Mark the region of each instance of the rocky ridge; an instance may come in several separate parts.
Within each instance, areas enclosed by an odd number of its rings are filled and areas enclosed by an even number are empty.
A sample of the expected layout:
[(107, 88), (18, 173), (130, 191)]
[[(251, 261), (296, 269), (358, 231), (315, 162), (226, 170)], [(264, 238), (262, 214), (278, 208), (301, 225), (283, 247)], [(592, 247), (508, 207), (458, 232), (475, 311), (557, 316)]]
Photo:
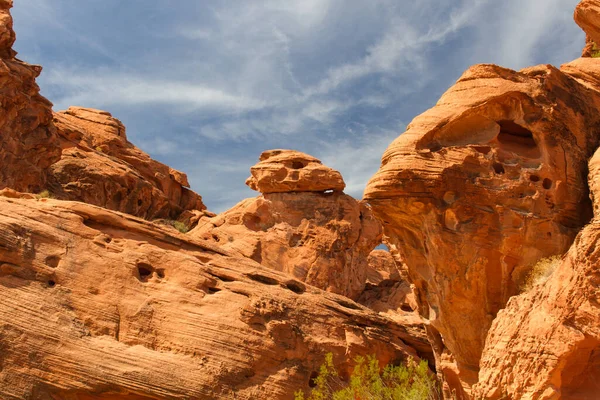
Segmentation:
[(0, 111), (0, 126), (3, 136), (0, 147), (0, 189), (7, 187), (23, 192), (38, 193), (48, 190), (55, 198), (82, 201), (149, 219), (160, 218), (177, 218), (186, 210), (202, 210), (206, 209), (200, 196), (188, 189), (187, 177), (182, 173), (151, 159), (148, 155), (128, 142), (123, 124), (104, 111), (74, 107), (63, 112), (53, 113), (51, 102), (40, 95), (35, 79), (41, 73), (42, 67), (27, 64), (15, 58), (16, 53), (12, 48), (15, 36), (9, 11), (12, 6), (12, 0), (1, 0), (0, 5), (0, 75), (2, 107)]

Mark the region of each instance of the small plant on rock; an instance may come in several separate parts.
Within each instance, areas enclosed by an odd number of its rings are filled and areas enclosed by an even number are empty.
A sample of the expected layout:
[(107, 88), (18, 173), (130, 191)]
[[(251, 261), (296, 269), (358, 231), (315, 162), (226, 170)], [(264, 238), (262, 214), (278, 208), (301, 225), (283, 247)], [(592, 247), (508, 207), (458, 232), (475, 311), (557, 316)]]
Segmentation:
[(423, 360), (419, 363), (411, 359), (404, 365), (397, 366), (389, 365), (381, 370), (377, 358), (373, 355), (366, 357), (355, 357), (356, 364), (348, 382), (344, 382), (340, 377), (333, 363), (333, 354), (327, 353), (324, 364), (321, 365), (318, 376), (312, 381), (315, 386), (311, 391), (309, 397), (305, 397), (305, 393), (301, 391), (295, 392), (295, 400), (364, 400), (368, 399), (395, 400), (431, 400), (439, 398), (439, 391), (437, 382), (430, 372), (427, 362)]
[(158, 219), (154, 221), (154, 222), (173, 227), (182, 233), (186, 233), (190, 230), (189, 229), (188, 225), (182, 222), (174, 220), (168, 219)]
[(562, 256), (558, 255), (545, 258), (538, 261), (526, 277), (522, 285), (522, 291), (528, 291), (532, 289), (535, 285), (541, 284), (547, 281), (548, 279), (560, 264), (562, 260)]
[(36, 195), (38, 199), (45, 198), (53, 198), (52, 194), (48, 191), (50, 190), (44, 190), (42, 191)]

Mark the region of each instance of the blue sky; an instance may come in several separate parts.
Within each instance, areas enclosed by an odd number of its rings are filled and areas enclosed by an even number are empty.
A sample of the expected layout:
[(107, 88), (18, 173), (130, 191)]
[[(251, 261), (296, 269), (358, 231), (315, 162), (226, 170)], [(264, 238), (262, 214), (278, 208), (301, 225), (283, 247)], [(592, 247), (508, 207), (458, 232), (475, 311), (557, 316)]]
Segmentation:
[(442, 93), (473, 63), (494, 63), (515, 69), (542, 63), (558, 65), (578, 57), (584, 44), (584, 34), (571, 19), (577, 0), (258, 0), (17, 0), (13, 10), (19, 58), (45, 67), (37, 83), (59, 111), (73, 104), (107, 110), (126, 124), (129, 140), (159, 161), (187, 173), (193, 189), (202, 195), (210, 210), (220, 212), (255, 193), (243, 184), (263, 149), (288, 148), (304, 151), (341, 171), (347, 184), (346, 192), (360, 199), (365, 184), (378, 167), (382, 152), (416, 115), (433, 106)]

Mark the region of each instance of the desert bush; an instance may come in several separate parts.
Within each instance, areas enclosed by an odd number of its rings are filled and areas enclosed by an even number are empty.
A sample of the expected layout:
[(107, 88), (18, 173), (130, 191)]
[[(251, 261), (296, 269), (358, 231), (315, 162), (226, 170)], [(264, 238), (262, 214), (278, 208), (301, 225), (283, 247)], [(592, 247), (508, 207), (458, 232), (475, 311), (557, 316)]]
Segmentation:
[(356, 357), (354, 370), (347, 382), (341, 379), (333, 363), (333, 355), (329, 353), (325, 356), (325, 361), (320, 367), (318, 376), (313, 380), (315, 386), (311, 391), (308, 398), (302, 390), (295, 392), (295, 400), (431, 400), (439, 398), (439, 393), (437, 381), (430, 372), (427, 362), (423, 360), (418, 363), (411, 359), (404, 365), (396, 366), (388, 365), (381, 371), (378, 359), (373, 355), (366, 357)]
[(50, 190), (44, 190), (42, 191), (36, 195), (38, 199), (39, 198), (53, 198), (52, 194), (48, 191)]
[(155, 222), (173, 227), (182, 233), (186, 233), (189, 231), (189, 227), (184, 223), (179, 221), (168, 219), (158, 219), (153, 221)]
[(591, 52), (591, 57), (594, 58), (600, 58), (600, 50), (597, 46), (596, 43), (593, 43), (592, 49)]
[(534, 265), (532, 269), (526, 277), (522, 285), (522, 290), (527, 291), (531, 289), (535, 286), (542, 283), (546, 282), (559, 265), (562, 260), (562, 256), (558, 255), (548, 257), (540, 260)]

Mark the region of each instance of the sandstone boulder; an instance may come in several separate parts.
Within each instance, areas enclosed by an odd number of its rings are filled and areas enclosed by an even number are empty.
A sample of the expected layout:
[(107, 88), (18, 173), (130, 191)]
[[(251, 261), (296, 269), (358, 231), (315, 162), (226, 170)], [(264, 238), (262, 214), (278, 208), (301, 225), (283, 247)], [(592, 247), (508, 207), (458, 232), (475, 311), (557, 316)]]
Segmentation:
[[(600, 2), (597, 0), (582, 0), (576, 7), (574, 15), (575, 22), (584, 30), (588, 38), (587, 43), (600, 44)], [(599, 50), (597, 47), (595, 50)]]
[(231, 256), (218, 247), (134, 217), (86, 204), (48, 199), (30, 200), (0, 197), (0, 378), (0, 398), (5, 399), (58, 399), (81, 400), (104, 399), (290, 399), (296, 389), (307, 389), (326, 353), (332, 351), (337, 362), (344, 362), (345, 374), (350, 367), (347, 361), (356, 355), (376, 354), (382, 363), (403, 361), (407, 356), (418, 357), (417, 351), (405, 344), (415, 336), (411, 327), (405, 327), (344, 297), (323, 291), (243, 257)]
[(340, 192), (345, 188), (345, 184), (340, 173), (328, 167), (322, 165), (321, 161), (307, 154), (291, 150), (271, 150), (261, 153), (260, 162), (251, 168), (251, 175), (246, 182), (249, 187), (264, 194), (288, 192), (323, 192), (327, 191)]
[(493, 320), (511, 296), (519, 293), (521, 284), (531, 268), (540, 258), (565, 252), (582, 226), (589, 221), (592, 213), (585, 176), (588, 160), (598, 145), (598, 136), (600, 97), (591, 83), (585, 84), (553, 67), (542, 65), (517, 72), (492, 65), (478, 65), (471, 68), (444, 94), (435, 107), (413, 120), (405, 132), (392, 143), (383, 156), (381, 168), (368, 185), (364, 196), (383, 223), (385, 234), (407, 264), (409, 279), (414, 285), (420, 313), (424, 318), (437, 357), (438, 369), (444, 376), (447, 397), (453, 390), (458, 398), (470, 398), (470, 388), (478, 379), (479, 363), (487, 334)]

